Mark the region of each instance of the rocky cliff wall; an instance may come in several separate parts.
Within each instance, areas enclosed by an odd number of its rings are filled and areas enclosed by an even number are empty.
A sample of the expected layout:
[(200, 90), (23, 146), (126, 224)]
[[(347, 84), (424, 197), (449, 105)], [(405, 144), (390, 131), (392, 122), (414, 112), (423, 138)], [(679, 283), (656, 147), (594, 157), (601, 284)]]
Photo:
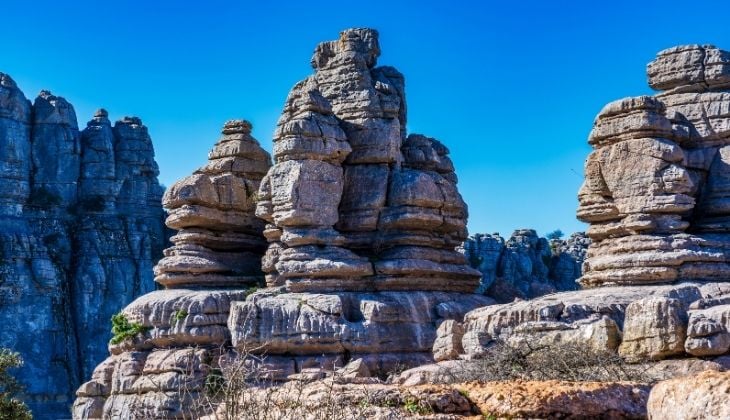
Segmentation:
[(152, 268), (161, 255), (166, 239), (160, 202), (163, 191), (157, 180), (158, 170), (147, 129), (138, 118), (126, 117), (112, 125), (105, 110), (99, 110), (84, 130), (79, 130), (74, 107), (63, 98), (43, 90), (32, 104), (8, 75), (0, 73), (0, 274), (0, 345), (20, 352), (26, 363), (17, 375), (26, 385), (26, 400), (37, 418), (53, 418), (68, 411), (74, 391), (106, 355), (110, 317), (136, 297), (154, 289)]

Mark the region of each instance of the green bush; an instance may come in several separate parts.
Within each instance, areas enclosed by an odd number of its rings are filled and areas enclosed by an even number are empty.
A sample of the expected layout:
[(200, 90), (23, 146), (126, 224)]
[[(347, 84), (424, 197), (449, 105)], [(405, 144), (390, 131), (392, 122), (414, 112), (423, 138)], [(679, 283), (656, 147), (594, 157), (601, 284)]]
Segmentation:
[(133, 338), (139, 334), (149, 331), (151, 327), (144, 326), (140, 324), (129, 321), (124, 314), (120, 312), (120, 313), (113, 315), (111, 319), (112, 325), (112, 332), (113, 336), (111, 340), (111, 344), (118, 344), (125, 340)]
[(14, 376), (9, 373), (8, 370), (19, 367), (23, 365), (23, 361), (19, 354), (6, 349), (0, 349), (0, 420), (31, 420), (32, 418), (30, 411), (26, 405), (21, 401), (15, 398), (16, 394), (22, 391), (22, 387), (17, 381)]

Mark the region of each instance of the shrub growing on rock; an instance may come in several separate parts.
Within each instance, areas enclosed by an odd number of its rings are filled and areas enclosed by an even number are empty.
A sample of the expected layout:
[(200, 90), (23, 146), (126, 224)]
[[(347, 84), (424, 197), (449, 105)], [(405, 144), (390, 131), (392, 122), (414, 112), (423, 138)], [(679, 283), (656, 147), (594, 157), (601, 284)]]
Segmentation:
[(19, 354), (6, 349), (0, 349), (0, 420), (28, 420), (32, 419), (30, 411), (24, 403), (16, 398), (16, 395), (21, 392), (22, 388), (15, 378), (9, 371), (9, 370), (23, 366), (23, 361)]

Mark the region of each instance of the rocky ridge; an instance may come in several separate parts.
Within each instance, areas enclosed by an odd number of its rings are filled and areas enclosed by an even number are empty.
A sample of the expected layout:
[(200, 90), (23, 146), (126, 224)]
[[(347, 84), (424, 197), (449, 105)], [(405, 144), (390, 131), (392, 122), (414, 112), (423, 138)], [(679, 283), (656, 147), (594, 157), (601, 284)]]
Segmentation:
[(100, 338), (110, 337), (108, 327), (111, 316), (136, 297), (155, 289), (150, 270), (160, 256), (166, 240), (160, 201), (163, 191), (157, 180), (158, 170), (148, 130), (137, 117), (126, 117), (112, 125), (105, 110), (99, 110), (83, 130), (79, 130), (74, 107), (63, 98), (42, 90), (32, 104), (8, 75), (0, 73), (0, 238), (0, 319), (6, 326), (0, 334), (0, 346), (19, 351), (26, 363), (18, 375), (26, 386), (25, 400), (32, 409), (36, 418), (51, 418), (68, 409), (75, 389), (104, 357), (106, 350)]
[(479, 291), (501, 302), (510, 302), (517, 298), (526, 299), (560, 291), (574, 290), (578, 288), (576, 281), (581, 275), (583, 263), (590, 240), (583, 232), (573, 233), (567, 240), (540, 238), (533, 229), (521, 229), (515, 231), (507, 241), (497, 233), (491, 234), (476, 234), (468, 238), (463, 244), (460, 249), (471, 266), (479, 270), (482, 274)]

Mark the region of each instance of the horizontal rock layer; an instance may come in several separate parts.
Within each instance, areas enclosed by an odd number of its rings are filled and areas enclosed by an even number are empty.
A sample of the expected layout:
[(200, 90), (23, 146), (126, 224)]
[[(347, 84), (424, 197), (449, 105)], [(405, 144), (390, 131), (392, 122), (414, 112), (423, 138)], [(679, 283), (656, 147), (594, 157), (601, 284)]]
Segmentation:
[(591, 224), (586, 234), (592, 239), (581, 282), (585, 286), (663, 283), (686, 281), (725, 280), (730, 272), (730, 140), (730, 54), (711, 46), (688, 45), (664, 50), (648, 66), (649, 82), (652, 87), (664, 91), (654, 96), (627, 98), (607, 104), (596, 118), (588, 141), (594, 148), (585, 163), (585, 181), (579, 193), (578, 219)]

